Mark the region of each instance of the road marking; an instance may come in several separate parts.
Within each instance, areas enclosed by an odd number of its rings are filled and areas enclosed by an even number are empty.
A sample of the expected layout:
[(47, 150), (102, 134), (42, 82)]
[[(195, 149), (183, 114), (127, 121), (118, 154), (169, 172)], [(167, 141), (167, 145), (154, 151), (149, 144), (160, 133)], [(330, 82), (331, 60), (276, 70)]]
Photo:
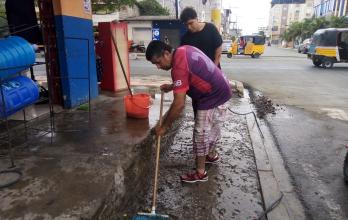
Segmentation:
[(333, 118), (343, 120), (348, 121), (348, 115), (344, 110), (335, 108), (322, 108), (321, 110), (327, 113), (328, 116)]

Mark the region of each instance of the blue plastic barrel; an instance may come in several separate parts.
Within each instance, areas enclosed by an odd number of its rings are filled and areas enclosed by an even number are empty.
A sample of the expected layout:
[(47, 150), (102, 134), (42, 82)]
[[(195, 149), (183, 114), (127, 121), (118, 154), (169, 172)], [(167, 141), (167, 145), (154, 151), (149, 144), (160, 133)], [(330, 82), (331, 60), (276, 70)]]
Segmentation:
[(23, 70), (28, 69), (30, 65), (32, 65), (35, 61), (35, 53), (34, 49), (31, 44), (24, 39), (20, 37), (16, 36), (11, 36), (7, 38), (0, 39), (0, 78), (3, 79), (13, 74), (15, 74)]
[[(35, 82), (29, 78), (24, 76), (19, 76), (3, 81), (1, 86), (3, 97), (2, 99), (0, 92), (0, 117), (3, 118), (6, 116), (9, 116), (16, 112), (33, 103), (39, 98), (39, 89)], [(5, 105), (2, 103), (4, 98)]]

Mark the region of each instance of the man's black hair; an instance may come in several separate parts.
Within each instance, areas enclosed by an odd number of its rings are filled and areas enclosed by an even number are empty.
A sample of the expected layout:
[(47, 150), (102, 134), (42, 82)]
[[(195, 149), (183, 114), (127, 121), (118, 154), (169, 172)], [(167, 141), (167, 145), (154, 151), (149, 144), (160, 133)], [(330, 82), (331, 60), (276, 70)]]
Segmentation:
[(171, 52), (172, 51), (172, 47), (169, 45), (161, 41), (157, 40), (154, 40), (150, 42), (151, 43), (147, 46), (146, 53), (146, 59), (149, 61), (151, 61), (152, 58), (156, 56), (157, 57), (159, 57), (163, 55), (165, 51)]
[(187, 8), (184, 8), (180, 15), (180, 18), (181, 22), (185, 23), (189, 20), (198, 18), (197, 17), (197, 14), (194, 8), (190, 7), (185, 7)]

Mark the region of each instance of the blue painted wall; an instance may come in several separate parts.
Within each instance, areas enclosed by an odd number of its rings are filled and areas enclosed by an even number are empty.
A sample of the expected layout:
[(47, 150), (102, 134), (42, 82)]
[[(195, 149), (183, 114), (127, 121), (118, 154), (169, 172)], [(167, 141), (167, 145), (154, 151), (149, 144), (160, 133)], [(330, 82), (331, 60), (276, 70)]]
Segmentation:
[(95, 58), (94, 39), (92, 25), (92, 20), (77, 17), (58, 15), (55, 18), (60, 69), (60, 73), (62, 88), (64, 108), (72, 108), (88, 101), (89, 92), (88, 81), (88, 76), (90, 80), (90, 88), (91, 98), (94, 98), (98, 96), (98, 87), (97, 82)]

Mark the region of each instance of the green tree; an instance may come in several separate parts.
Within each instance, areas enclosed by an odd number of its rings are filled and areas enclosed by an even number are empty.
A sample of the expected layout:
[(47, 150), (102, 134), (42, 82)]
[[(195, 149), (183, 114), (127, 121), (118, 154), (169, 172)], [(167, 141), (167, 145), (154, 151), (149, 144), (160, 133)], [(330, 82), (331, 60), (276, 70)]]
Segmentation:
[(288, 30), (286, 30), (286, 31), (282, 33), (280, 37), (282, 38), (280, 39), (282, 39), (289, 42), (290, 40), (291, 42), (291, 38)]
[(232, 36), (231, 39), (233, 43), (236, 39), (236, 36)]
[(288, 31), (288, 36), (290, 39), (290, 41), (293, 41), (300, 37), (302, 32), (303, 27), (303, 23), (301, 22), (293, 22), (289, 27), (287, 31)]
[(313, 31), (311, 27), (313, 20), (313, 18), (307, 18), (301, 23), (303, 23), (302, 28), (301, 34), (301, 38), (304, 39), (309, 38), (313, 33)]
[(310, 29), (312, 35), (316, 30), (330, 27), (329, 24), (329, 20), (324, 17), (319, 17), (321, 18), (317, 18), (313, 19), (312, 24), (311, 22)]
[(5, 0), (0, 0), (0, 38), (2, 38), (6, 36), (8, 36), (9, 32), (9, 30), (8, 25), (6, 12), (5, 7)]
[(348, 25), (344, 17), (337, 17), (333, 16), (331, 17), (309, 18), (305, 19), (301, 22), (294, 22), (290, 24), (286, 31), (282, 34), (281, 38), (286, 41), (303, 40), (303, 39), (311, 37), (316, 30), (326, 28), (339, 28), (348, 27)]
[(136, 2), (136, 0), (92, 0), (92, 7), (93, 13), (102, 12), (108, 14), (106, 13), (111, 13), (117, 10), (119, 10), (124, 6), (134, 6)]
[(170, 14), (168, 9), (167, 8), (163, 8), (156, 0), (142, 0), (144, 1), (137, 2), (136, 5), (138, 6), (140, 13), (140, 15), (168, 15)]
[(341, 28), (348, 27), (348, 25), (345, 21), (345, 17), (340, 17), (332, 16), (331, 18), (330, 16), (329, 22), (329, 26), (333, 28)]
[(6, 18), (5, 2), (5, 1), (6, 0), (0, 0), (0, 17)]

